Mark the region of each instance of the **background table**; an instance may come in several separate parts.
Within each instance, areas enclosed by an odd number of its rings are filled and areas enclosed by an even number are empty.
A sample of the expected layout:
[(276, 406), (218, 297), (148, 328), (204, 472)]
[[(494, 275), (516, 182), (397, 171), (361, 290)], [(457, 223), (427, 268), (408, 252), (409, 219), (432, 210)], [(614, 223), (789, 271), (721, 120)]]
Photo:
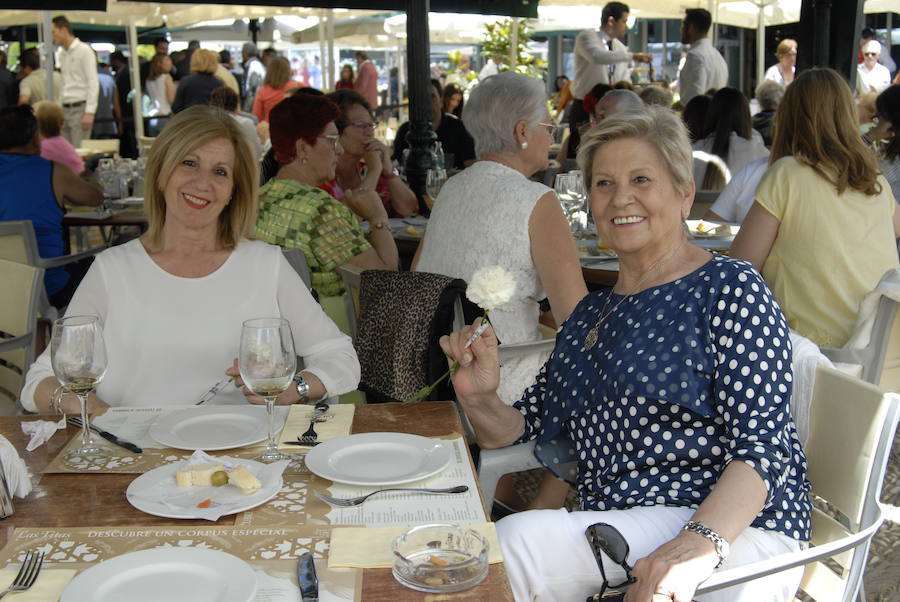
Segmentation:
[[(15, 514), (1, 521), (0, 546), (5, 545), (14, 527), (88, 527), (190, 525), (234, 525), (235, 515), (225, 516), (214, 523), (202, 520), (176, 520), (157, 517), (142, 513), (131, 506), (125, 498), (125, 489), (136, 476), (124, 474), (41, 474), (43, 470), (78, 431), (72, 427), (58, 432), (44, 445), (32, 452), (25, 452), (27, 437), (21, 432), (21, 422), (41, 417), (0, 417), (0, 434), (8, 438), (26, 462), (36, 484), (34, 489), (25, 500), (15, 498)], [(352, 432), (410, 432), (424, 436), (443, 436), (451, 433), (464, 434), (455, 406), (449, 402), (427, 402), (405, 406), (398, 404), (370, 404), (356, 407)], [(432, 595), (415, 592), (400, 585), (393, 577), (390, 569), (365, 569), (363, 573), (362, 599), (368, 602), (433, 599)], [(503, 564), (493, 564), (484, 582), (471, 590), (441, 596), (441, 600), (513, 600)]]
[(67, 254), (71, 253), (70, 244), (70, 232), (72, 227), (99, 227), (104, 241), (110, 244), (117, 227), (136, 226), (140, 227), (142, 233), (148, 229), (148, 216), (143, 210), (127, 209), (112, 212), (107, 216), (100, 218), (96, 216), (96, 212), (68, 212), (62, 219), (63, 236), (65, 249), (63, 253)]

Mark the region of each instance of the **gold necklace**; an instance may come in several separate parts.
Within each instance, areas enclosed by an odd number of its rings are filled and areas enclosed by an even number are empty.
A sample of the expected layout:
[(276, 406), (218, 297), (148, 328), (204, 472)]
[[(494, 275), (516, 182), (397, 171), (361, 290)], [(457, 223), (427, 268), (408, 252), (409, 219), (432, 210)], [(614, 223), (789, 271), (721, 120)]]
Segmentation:
[(681, 249), (685, 242), (683, 238), (680, 243), (671, 251), (665, 256), (649, 268), (639, 280), (635, 286), (633, 292), (625, 295), (606, 313), (605, 312), (613, 293), (611, 291), (604, 304), (597, 322), (588, 332), (583, 342), (582, 351), (587, 351), (593, 348), (599, 340), (599, 330), (603, 323), (626, 299), (640, 291), (642, 285), (651, 274), (671, 259)]

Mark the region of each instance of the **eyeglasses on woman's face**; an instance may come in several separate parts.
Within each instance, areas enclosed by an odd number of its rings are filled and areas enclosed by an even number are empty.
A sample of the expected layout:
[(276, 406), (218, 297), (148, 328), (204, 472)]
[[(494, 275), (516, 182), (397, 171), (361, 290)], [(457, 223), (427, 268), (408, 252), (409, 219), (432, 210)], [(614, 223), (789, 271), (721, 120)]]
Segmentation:
[(865, 57), (877, 57), (878, 55), (878, 53), (874, 52), (865, 52), (867, 53), (863, 53)]
[(359, 121), (352, 121), (347, 124), (348, 126), (352, 126), (358, 129), (362, 132), (372, 132), (375, 128), (375, 124), (371, 122)]
[(556, 134), (558, 130), (558, 126), (554, 124), (545, 123), (543, 122), (539, 122), (538, 125), (545, 127), (551, 139), (555, 139)]
[(318, 137), (324, 139), (329, 143), (332, 150), (335, 151), (340, 147), (340, 136), (336, 134), (327, 134)]

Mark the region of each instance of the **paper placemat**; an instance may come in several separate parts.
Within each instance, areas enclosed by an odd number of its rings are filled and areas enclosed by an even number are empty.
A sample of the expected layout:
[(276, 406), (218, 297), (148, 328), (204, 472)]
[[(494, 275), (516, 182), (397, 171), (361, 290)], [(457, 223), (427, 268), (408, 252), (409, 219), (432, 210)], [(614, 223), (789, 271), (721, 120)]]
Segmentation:
[[(92, 418), (93, 424), (141, 447), (144, 453), (136, 454), (112, 444), (94, 434), (94, 441), (110, 450), (110, 455), (103, 458), (83, 458), (74, 463), (67, 462), (64, 458), (67, 453), (80, 445), (80, 434), (76, 433), (44, 470), (43, 473), (101, 473), (140, 474), (161, 466), (186, 459), (194, 452), (169, 448), (155, 441), (149, 434), (149, 428), (165, 413), (191, 406), (161, 407), (110, 408), (103, 414)], [(260, 454), (264, 444), (213, 452), (211, 453), (251, 459)], [(288, 413), (288, 407), (276, 407), (276, 419), (283, 421)]]
[[(56, 601), (60, 599), (62, 592), (78, 571), (74, 569), (51, 569), (43, 568), (32, 586), (27, 590), (15, 594), (15, 598), (10, 598), (20, 602), (41, 602)], [(10, 586), (18, 573), (20, 567), (14, 567), (9, 569), (0, 570), (0, 591), (4, 590)]]
[(333, 508), (313, 495), (315, 490), (337, 497), (353, 497), (373, 491), (379, 488), (337, 484), (312, 474), (302, 462), (292, 464), (284, 475), (284, 486), (274, 498), (265, 504), (237, 515), (235, 525), (247, 526), (319, 524), (317, 525), (364, 525), (370, 527), (410, 526), (436, 522), (450, 522), (462, 525), (486, 523), (488, 519), (484, 509), (465, 441), (461, 436), (445, 439), (454, 446), (450, 465), (439, 474), (417, 482), (401, 485), (407, 487), (447, 488), (458, 485), (468, 485), (469, 492), (442, 497), (439, 503), (435, 503), (434, 496), (394, 492), (385, 493), (370, 499), (358, 506), (347, 508)]
[[(318, 420), (315, 426), (318, 441), (320, 442), (349, 435), (351, 430), (355, 410), (355, 406), (351, 404), (335, 404)], [(312, 405), (298, 405), (291, 406), (283, 429), (279, 439), (279, 449), (283, 451), (297, 450), (300, 446), (284, 444), (288, 441), (296, 441), (299, 436), (307, 431), (310, 424), (310, 420), (315, 409)]]
[[(313, 553), (320, 582), (320, 601), (359, 601), (361, 597), (362, 571), (355, 569), (329, 569), (326, 559), (330, 529), (313, 526), (297, 527), (239, 528), (229, 527), (128, 527), (116, 528), (17, 528), (0, 554), (0, 566), (19, 565), (29, 550), (45, 551), (44, 572), (51, 573), (47, 569), (65, 568), (74, 573), (119, 555), (140, 550), (171, 547), (193, 547), (215, 549), (231, 554), (247, 562), (256, 571), (258, 588), (255, 600), (259, 602), (296, 602), (300, 597), (296, 574), (297, 559), (304, 551)], [(53, 597), (34, 598), (43, 601), (59, 599)], [(24, 593), (14, 599), (25, 600)]]
[[(328, 568), (392, 568), (394, 557), (391, 551), (392, 542), (407, 531), (410, 527), (369, 528), (364, 527), (341, 527), (332, 529), (328, 561)], [(489, 546), (489, 563), (502, 563), (503, 558), (494, 523), (466, 525), (465, 529), (473, 529), (487, 539)]]

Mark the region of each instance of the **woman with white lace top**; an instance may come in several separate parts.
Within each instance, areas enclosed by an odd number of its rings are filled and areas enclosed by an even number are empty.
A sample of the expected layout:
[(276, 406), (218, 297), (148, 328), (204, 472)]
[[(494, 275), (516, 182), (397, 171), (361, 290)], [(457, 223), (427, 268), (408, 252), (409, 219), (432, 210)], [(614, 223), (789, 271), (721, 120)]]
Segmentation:
[[(528, 178), (547, 166), (549, 149), (555, 128), (546, 107), (546, 93), (540, 81), (513, 73), (503, 73), (483, 81), (472, 93), (463, 111), (463, 122), (475, 141), (477, 162), (448, 180), (437, 197), (425, 237), (420, 247), (414, 269), (469, 280), (477, 269), (491, 265), (500, 265), (515, 276), (517, 283), (516, 295), (509, 303), (492, 311), (489, 317), (502, 343), (518, 343), (539, 339), (540, 301), (548, 297), (554, 322), (561, 325), (586, 292), (576, 248), (555, 191)], [(512, 404), (533, 381), (547, 354), (535, 354), (503, 363), (499, 396), (508, 404)]]

